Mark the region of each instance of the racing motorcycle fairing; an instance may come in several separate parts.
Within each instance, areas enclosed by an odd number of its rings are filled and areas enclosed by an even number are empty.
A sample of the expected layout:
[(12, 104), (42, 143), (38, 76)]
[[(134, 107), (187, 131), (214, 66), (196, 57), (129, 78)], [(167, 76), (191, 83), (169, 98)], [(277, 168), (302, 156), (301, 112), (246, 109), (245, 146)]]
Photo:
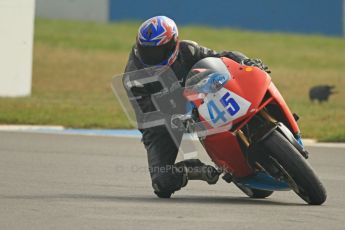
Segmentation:
[[(249, 176), (255, 174), (255, 170), (250, 166), (240, 145), (236, 132), (249, 122), (255, 115), (265, 108), (272, 109), (278, 117), (290, 130), (294, 135), (299, 133), (298, 125), (280, 93), (272, 82), (270, 77), (267, 73), (256, 67), (243, 65), (227, 58), (205, 58), (194, 66), (186, 83), (186, 88), (184, 94), (187, 99), (193, 103), (198, 112), (200, 122), (208, 132), (204, 137), (202, 141), (205, 148), (210, 157), (218, 166), (231, 173), (235, 178), (244, 178)], [(217, 130), (217, 132), (212, 132), (212, 130)]]

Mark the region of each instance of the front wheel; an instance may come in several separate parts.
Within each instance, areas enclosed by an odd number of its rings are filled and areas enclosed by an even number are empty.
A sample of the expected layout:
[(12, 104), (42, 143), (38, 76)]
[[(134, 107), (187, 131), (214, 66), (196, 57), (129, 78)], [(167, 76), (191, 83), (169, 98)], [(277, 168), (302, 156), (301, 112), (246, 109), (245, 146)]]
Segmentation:
[(298, 151), (282, 134), (275, 130), (266, 138), (262, 141), (262, 145), (266, 159), (269, 158), (275, 169), (266, 169), (273, 176), (277, 177), (277, 170), (279, 174), (291, 187), (301, 198), (309, 204), (315, 205), (319, 205), (325, 202), (326, 198), (326, 190), (313, 170), (306, 160), (301, 155)]

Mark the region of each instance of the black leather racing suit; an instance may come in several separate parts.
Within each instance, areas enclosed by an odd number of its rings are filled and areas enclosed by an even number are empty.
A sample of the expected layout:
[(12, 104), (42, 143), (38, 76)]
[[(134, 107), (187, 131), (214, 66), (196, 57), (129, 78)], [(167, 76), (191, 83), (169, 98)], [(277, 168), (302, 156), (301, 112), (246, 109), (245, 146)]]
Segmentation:
[[(177, 190), (178, 190), (186, 184), (186, 180), (180, 171), (166, 170), (156, 170), (164, 167), (167, 169), (174, 165), (178, 151), (178, 147), (173, 141), (167, 129), (163, 125), (139, 130), (142, 132), (142, 140), (147, 151), (148, 157), (148, 163), (153, 187), (156, 193), (172, 193)], [(178, 57), (171, 67), (178, 79), (182, 87), (184, 86), (188, 72), (196, 62), (206, 57), (227, 57), (237, 62), (240, 62), (248, 57), (238, 52), (221, 52), (219, 53), (207, 48), (203, 47), (192, 41), (181, 41), (180, 44)], [(142, 111), (147, 112), (155, 110), (154, 106), (149, 95), (160, 90), (162, 88), (152, 85), (139, 88), (135, 87), (131, 89), (133, 94), (143, 96), (139, 104)], [(125, 72), (129, 72), (145, 68), (145, 67), (139, 60), (136, 47), (134, 46), (131, 51)], [(180, 111), (176, 113), (182, 113)]]

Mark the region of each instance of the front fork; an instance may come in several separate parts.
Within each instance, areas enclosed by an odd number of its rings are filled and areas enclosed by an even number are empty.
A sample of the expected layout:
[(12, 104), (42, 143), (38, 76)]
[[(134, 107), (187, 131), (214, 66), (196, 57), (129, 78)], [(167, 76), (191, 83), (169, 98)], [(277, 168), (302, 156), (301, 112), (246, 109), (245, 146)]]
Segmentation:
[(308, 158), (309, 153), (305, 150), (299, 134), (293, 135), (291, 132), (283, 123), (279, 122), (271, 116), (268, 112), (263, 109), (259, 111), (259, 116), (260, 116), (268, 123), (262, 127), (264, 129), (259, 132), (255, 136), (254, 140), (250, 140), (241, 129), (237, 130), (235, 133), (237, 136), (247, 148), (250, 148), (264, 139), (268, 136), (275, 130), (277, 130), (296, 148), (304, 158)]
[[(240, 128), (239, 130), (235, 131), (235, 135), (236, 133), (237, 137), (239, 137), (243, 144), (247, 147), (249, 147), (252, 143), (249, 139)], [(277, 123), (277, 121), (265, 111), (263, 110), (262, 109), (259, 113), (266, 121), (273, 124)]]

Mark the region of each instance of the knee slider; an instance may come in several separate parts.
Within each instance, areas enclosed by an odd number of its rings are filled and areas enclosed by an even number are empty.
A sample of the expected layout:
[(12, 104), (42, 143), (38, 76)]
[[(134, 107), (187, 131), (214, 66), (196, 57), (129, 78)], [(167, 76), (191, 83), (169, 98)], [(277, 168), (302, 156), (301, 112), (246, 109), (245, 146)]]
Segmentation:
[(163, 173), (159, 175), (152, 180), (152, 185), (155, 191), (156, 192), (173, 193), (178, 190), (185, 186), (187, 183), (187, 177), (185, 173), (183, 172), (174, 173), (168, 172), (170, 173)]

